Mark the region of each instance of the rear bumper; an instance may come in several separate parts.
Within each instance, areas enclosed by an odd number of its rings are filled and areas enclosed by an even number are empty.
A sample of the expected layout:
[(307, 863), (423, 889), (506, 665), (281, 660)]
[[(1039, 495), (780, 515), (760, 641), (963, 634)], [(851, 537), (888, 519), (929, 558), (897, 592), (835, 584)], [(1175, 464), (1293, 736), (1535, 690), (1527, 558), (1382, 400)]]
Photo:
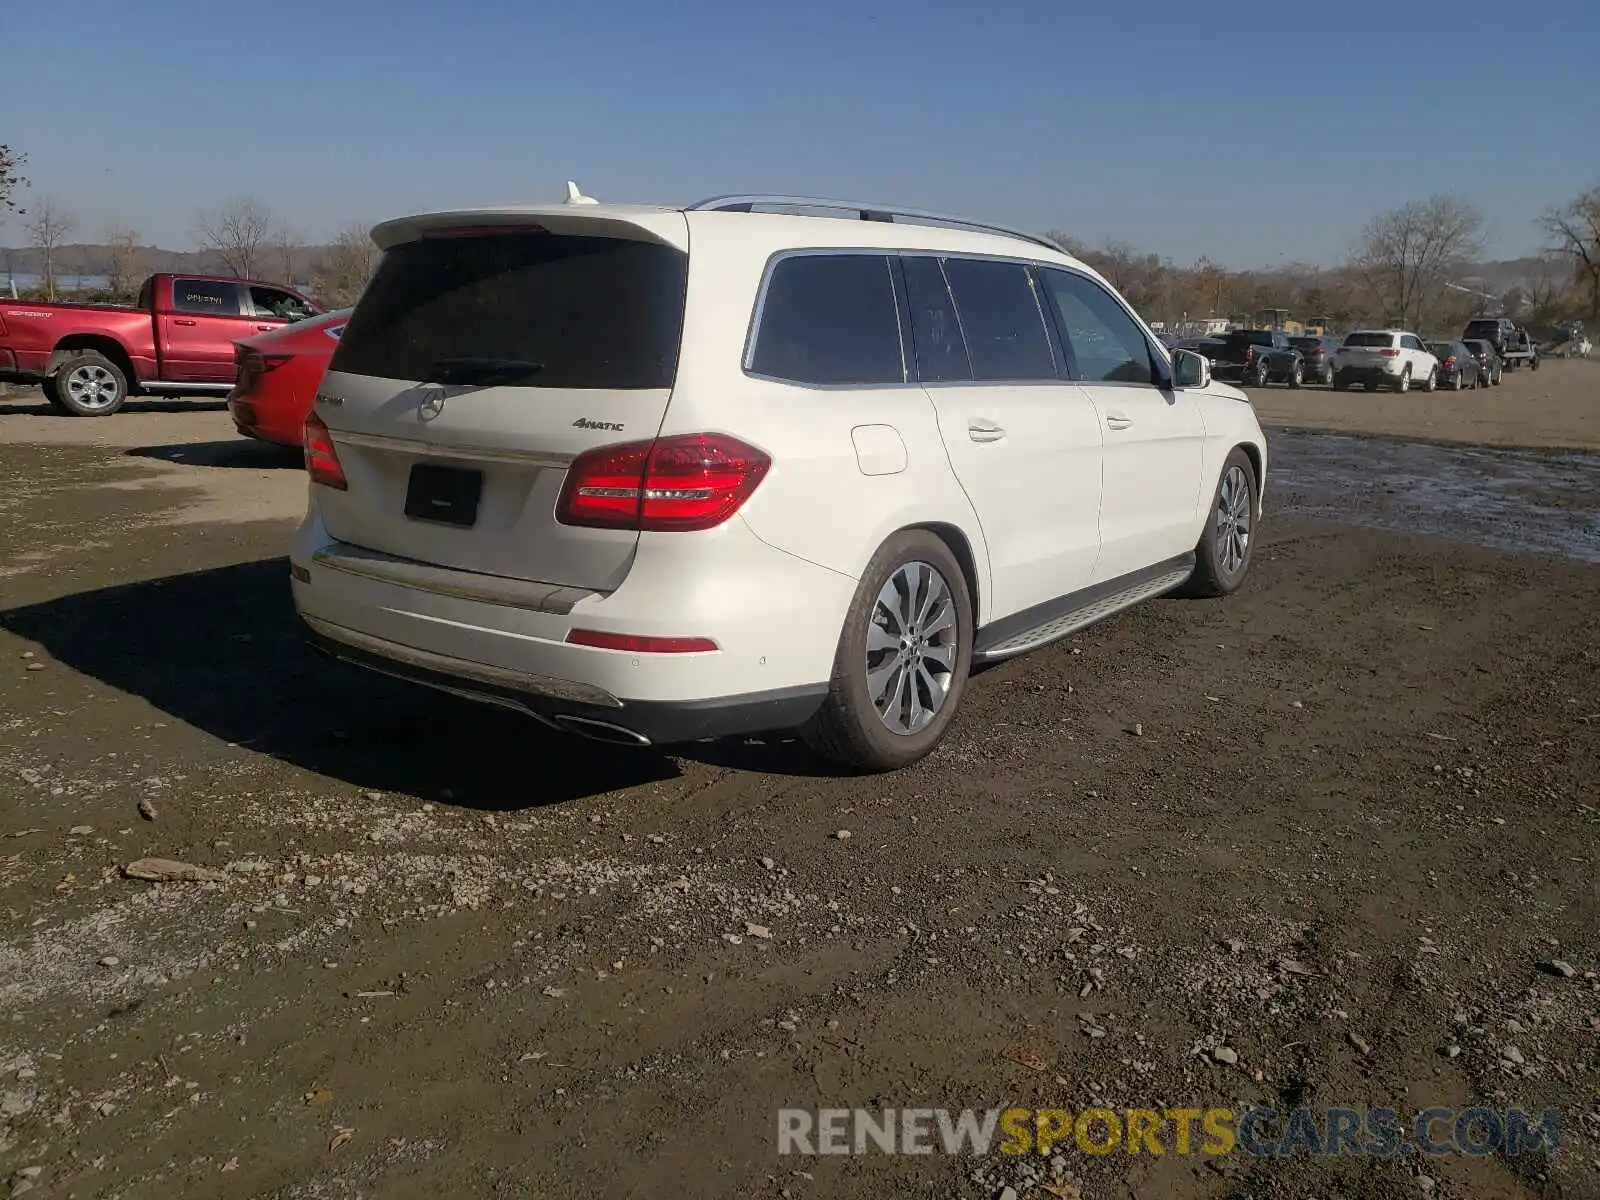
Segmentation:
[(816, 713), (826, 695), (825, 684), (690, 701), (622, 701), (608, 695), (587, 700), (575, 695), (564, 697), (548, 694), (563, 687), (561, 682), (536, 677), (492, 680), (481, 677), (474, 664), (431, 655), (308, 619), (310, 644), (332, 658), (394, 677), (479, 701), (518, 710), (555, 729), (603, 741), (641, 746), (662, 745), (797, 728)]
[(1381, 366), (1336, 366), (1336, 377), (1350, 383), (1363, 384), (1392, 384), (1399, 380), (1402, 372), (1401, 366), (1397, 364), (1393, 367)]
[[(823, 698), (856, 580), (765, 545), (737, 518), (707, 534), (642, 536), (629, 575), (614, 592), (600, 593), (453, 571), (359, 550), (329, 537), (313, 502), (291, 551), (293, 601), (317, 644), (340, 658), (447, 691), (515, 708), (559, 724), (562, 718), (603, 721), (639, 735), (613, 740), (657, 743), (793, 727), (809, 718)], [(717, 650), (688, 653), (655, 653), (568, 643), (573, 629), (637, 636), (710, 637)]]
[(302, 447), (304, 414), (296, 420), (293, 413), (284, 414), (282, 404), (241, 399), (231, 393), (228, 398), (228, 411), (237, 431), (244, 437), (288, 447)]

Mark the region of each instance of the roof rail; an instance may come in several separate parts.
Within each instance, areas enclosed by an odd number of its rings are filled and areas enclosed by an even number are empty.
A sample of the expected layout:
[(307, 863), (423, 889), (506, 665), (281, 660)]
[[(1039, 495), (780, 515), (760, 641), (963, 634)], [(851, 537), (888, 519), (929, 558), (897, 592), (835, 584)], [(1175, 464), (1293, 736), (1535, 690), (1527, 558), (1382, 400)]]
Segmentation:
[(714, 196), (686, 206), (686, 211), (752, 212), (756, 205), (829, 209), (856, 214), (856, 219), (892, 223), (900, 222), (942, 225), (1009, 236), (1060, 252), (1064, 248), (1045, 236), (1011, 227), (933, 212), (894, 206), (809, 196), (757, 194)]

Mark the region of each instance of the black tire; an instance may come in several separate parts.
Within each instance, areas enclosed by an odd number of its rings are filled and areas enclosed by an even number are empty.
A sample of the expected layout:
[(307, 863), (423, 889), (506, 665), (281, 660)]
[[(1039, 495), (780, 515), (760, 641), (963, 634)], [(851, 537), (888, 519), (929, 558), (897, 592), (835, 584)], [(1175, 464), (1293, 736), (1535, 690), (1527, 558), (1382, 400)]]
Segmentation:
[(1349, 390), (1351, 385), (1347, 377), (1334, 373), (1331, 380), (1332, 386), (1336, 391), (1344, 392)]
[(1252, 381), (1253, 386), (1265, 388), (1268, 384), (1270, 376), (1270, 368), (1267, 360), (1263, 357), (1256, 364)]
[(1401, 374), (1393, 386), (1393, 390), (1397, 393), (1405, 393), (1409, 392), (1411, 384), (1411, 368), (1408, 366), (1403, 369)]
[(1296, 389), (1302, 387), (1304, 380), (1304, 363), (1300, 360), (1294, 360), (1287, 381), (1288, 387)]
[(1465, 376), (1464, 371), (1458, 371), (1454, 376), (1451, 388), (1455, 391), (1460, 391), (1465, 389)]
[(40, 382), (40, 389), (46, 401), (56, 412), (66, 415), (70, 412), (61, 401), (55, 376), (47, 376)]
[(1529, 364), (1531, 370), (1536, 371), (1540, 368), (1540, 360), (1538, 357), (1534, 357)]
[(1422, 386), (1423, 391), (1429, 393), (1435, 392), (1438, 387), (1438, 378), (1437, 367), (1430, 370)]
[[(824, 705), (799, 733), (802, 740), (814, 753), (837, 764), (868, 773), (906, 767), (929, 754), (943, 737), (959, 705), (970, 671), (974, 625), (970, 594), (962, 568), (946, 544), (934, 534), (920, 529), (897, 532), (880, 547), (864, 572), (845, 620)], [(876, 706), (867, 681), (869, 627), (879, 623), (879, 595), (902, 570), (917, 563), (932, 567), (944, 579), (955, 621), (953, 663), (943, 700), (928, 723), (914, 733), (892, 730)]]
[(122, 407), (128, 396), (128, 381), (121, 368), (109, 359), (95, 351), (85, 351), (73, 355), (60, 363), (53, 377), (61, 406), (67, 414), (82, 417), (101, 417), (113, 414)]
[(1319, 381), (1327, 386), (1335, 386), (1336, 373), (1333, 366), (1330, 362), (1325, 368)]
[[(1179, 590), (1185, 597), (1216, 598), (1228, 595), (1240, 588), (1248, 572), (1253, 556), (1259, 487), (1254, 467), (1247, 453), (1237, 447), (1230, 452), (1221, 469), (1205, 525), (1195, 548), (1196, 566), (1190, 578)], [(1231, 569), (1225, 560), (1222, 547), (1227, 535), (1223, 514), (1225, 486), (1236, 469), (1242, 473), (1248, 493), (1248, 525), (1246, 529), (1242, 559)]]

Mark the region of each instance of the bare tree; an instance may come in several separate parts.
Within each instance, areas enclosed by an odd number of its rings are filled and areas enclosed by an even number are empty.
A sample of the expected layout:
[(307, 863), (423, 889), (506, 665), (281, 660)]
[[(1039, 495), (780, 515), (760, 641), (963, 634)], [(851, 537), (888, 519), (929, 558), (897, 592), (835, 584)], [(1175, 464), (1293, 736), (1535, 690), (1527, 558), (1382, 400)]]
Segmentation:
[(302, 242), (301, 235), (289, 225), (280, 225), (272, 237), (272, 247), (278, 258), (279, 281), (290, 287), (295, 286)]
[(126, 224), (114, 221), (108, 224), (104, 233), (106, 248), (103, 264), (108, 290), (117, 296), (126, 296), (134, 292), (136, 283), (141, 279), (143, 255), (138, 232)]
[(25, 213), (16, 203), (16, 194), (23, 188), (28, 186), (29, 181), (20, 174), (20, 169), (26, 161), (26, 155), (15, 151), (7, 144), (0, 144), (0, 211)]
[(196, 231), (203, 245), (215, 253), (226, 271), (239, 278), (256, 278), (265, 257), (264, 251), (272, 232), (272, 216), (267, 206), (248, 198), (237, 198), (197, 217)]
[(351, 226), (342, 231), (324, 251), (311, 270), (311, 280), (319, 299), (330, 307), (348, 307), (356, 302), (377, 264), (380, 253), (363, 226)]
[(1374, 217), (1361, 231), (1349, 265), (1363, 284), (1377, 310), (1419, 331), (1444, 299), (1444, 285), (1482, 250), (1483, 215), (1473, 206), (1453, 197), (1442, 196), (1412, 202)]
[(1574, 281), (1587, 295), (1587, 315), (1592, 319), (1600, 319), (1600, 185), (1587, 190), (1566, 205), (1548, 210), (1541, 218), (1540, 224), (1549, 239), (1550, 249), (1570, 263)]
[(57, 295), (57, 279), (56, 268), (58, 251), (77, 227), (76, 216), (57, 200), (47, 197), (41, 199), (30, 214), (26, 228), (32, 246), (40, 251), (42, 283), (47, 300), (55, 300)]

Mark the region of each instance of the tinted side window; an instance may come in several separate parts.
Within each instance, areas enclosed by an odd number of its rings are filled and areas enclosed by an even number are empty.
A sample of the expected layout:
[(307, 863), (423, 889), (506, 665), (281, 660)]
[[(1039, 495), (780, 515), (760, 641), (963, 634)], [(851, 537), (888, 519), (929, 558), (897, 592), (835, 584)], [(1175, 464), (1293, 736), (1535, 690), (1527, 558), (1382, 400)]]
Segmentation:
[(903, 383), (905, 378), (898, 317), (888, 256), (863, 254), (801, 254), (781, 259), (771, 271), (749, 368), (757, 374), (806, 384), (870, 384)]
[(971, 361), (974, 380), (989, 382), (1057, 379), (1053, 354), (1027, 269), (1023, 264), (982, 260), (948, 259), (944, 264)]
[(235, 317), (240, 315), (238, 290), (236, 285), (221, 282), (186, 279), (173, 280), (173, 301), (175, 310), (183, 312)]
[(1105, 289), (1086, 277), (1065, 270), (1041, 270), (1040, 275), (1045, 290), (1057, 312), (1063, 344), (1068, 347), (1069, 360), (1075, 362), (1077, 378), (1086, 382), (1153, 384), (1156, 379), (1148, 343), (1135, 321)]
[(907, 256), (901, 259), (905, 275), (915, 352), (921, 382), (969, 381), (974, 377), (960, 325), (939, 260), (928, 256)]

